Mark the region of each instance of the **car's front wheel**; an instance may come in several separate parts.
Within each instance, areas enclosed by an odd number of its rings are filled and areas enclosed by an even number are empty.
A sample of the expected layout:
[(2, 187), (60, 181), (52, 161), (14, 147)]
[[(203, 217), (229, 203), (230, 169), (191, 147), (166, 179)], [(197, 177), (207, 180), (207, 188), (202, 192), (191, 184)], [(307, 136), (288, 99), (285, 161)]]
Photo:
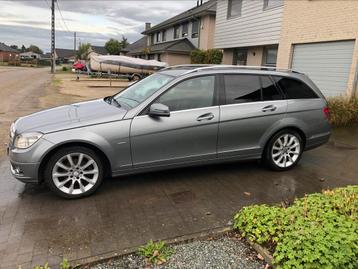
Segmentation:
[(45, 171), (45, 180), (52, 191), (58, 195), (65, 198), (79, 198), (87, 196), (95, 192), (103, 181), (103, 166), (101, 160), (93, 150), (83, 147), (70, 147), (61, 149), (51, 156), (47, 164)]
[(267, 165), (272, 169), (278, 171), (285, 171), (290, 169), (297, 165), (302, 155), (303, 151), (303, 144), (302, 137), (296, 131), (292, 130), (282, 130), (272, 137), (268, 144), (265, 150), (264, 156), (264, 160)]

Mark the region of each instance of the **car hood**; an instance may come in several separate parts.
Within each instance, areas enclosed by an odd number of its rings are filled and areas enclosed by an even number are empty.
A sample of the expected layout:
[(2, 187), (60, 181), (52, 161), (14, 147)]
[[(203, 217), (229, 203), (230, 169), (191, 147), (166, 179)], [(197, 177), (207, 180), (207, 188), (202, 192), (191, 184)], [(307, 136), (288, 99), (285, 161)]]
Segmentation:
[(109, 104), (102, 99), (89, 101), (54, 108), (38, 112), (18, 119), (15, 124), (16, 133), (33, 132), (37, 132), (48, 133), (91, 125), (108, 122), (120, 120), (125, 116), (127, 110)]

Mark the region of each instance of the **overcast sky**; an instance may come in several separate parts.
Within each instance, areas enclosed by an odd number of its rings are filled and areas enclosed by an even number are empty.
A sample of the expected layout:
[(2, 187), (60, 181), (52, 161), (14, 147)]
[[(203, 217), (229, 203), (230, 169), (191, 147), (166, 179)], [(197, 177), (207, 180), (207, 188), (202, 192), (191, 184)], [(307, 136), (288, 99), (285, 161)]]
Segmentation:
[[(56, 5), (56, 47), (61, 48), (73, 48), (73, 31), (77, 32), (78, 42), (88, 42), (94, 45), (103, 45), (110, 38), (121, 39), (122, 34), (132, 43), (142, 36), (140, 34), (144, 29), (145, 22), (150, 22), (154, 25), (164, 20), (180, 13), (196, 5), (197, 0), (137, 1), (129, 0), (125, 1), (111, 0), (57, 0), (65, 23), (64, 23)], [(14, 44), (20, 46), (23, 44), (26, 46), (33, 44), (37, 45), (45, 51), (50, 51), (50, 20), (51, 16), (50, 5), (51, 0), (29, 0), (17, 1), (19, 0), (6, 1), (0, 0), (0, 41), (8, 45)]]

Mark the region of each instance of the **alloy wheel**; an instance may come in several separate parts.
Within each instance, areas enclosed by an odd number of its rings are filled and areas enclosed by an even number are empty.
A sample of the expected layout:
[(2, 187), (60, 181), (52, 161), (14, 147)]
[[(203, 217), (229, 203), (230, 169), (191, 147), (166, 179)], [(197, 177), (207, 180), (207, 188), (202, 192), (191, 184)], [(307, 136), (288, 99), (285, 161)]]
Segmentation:
[(295, 164), (299, 157), (301, 152), (301, 146), (299, 138), (292, 134), (285, 134), (281, 136), (274, 142), (272, 149), (271, 154), (273, 162), (279, 167), (282, 168), (286, 168), (290, 167)]
[(94, 159), (88, 155), (83, 153), (69, 153), (58, 160), (55, 164), (52, 170), (52, 178), (55, 185), (59, 190), (67, 194), (72, 195), (78, 195), (83, 194), (87, 192), (92, 189), (95, 185), (98, 179), (99, 174), (99, 170), (98, 165)]

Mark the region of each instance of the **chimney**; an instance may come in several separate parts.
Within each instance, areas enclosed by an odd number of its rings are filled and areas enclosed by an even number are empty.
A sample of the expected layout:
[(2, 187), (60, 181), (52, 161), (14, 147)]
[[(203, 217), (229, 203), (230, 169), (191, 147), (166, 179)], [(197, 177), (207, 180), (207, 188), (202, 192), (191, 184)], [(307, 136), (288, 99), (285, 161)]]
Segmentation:
[(145, 31), (149, 30), (151, 28), (151, 24), (152, 23), (148, 22), (146, 23), (145, 24)]

